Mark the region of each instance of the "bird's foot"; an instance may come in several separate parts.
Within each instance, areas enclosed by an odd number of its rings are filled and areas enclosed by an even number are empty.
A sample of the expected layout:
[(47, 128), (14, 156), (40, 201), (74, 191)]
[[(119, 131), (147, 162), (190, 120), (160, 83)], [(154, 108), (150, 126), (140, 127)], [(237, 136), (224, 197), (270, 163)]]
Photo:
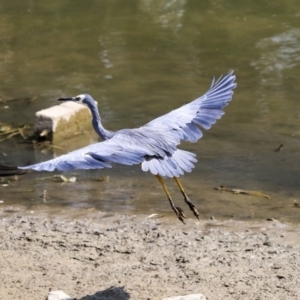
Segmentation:
[(174, 212), (175, 210), (175, 213), (178, 219), (184, 224), (185, 224), (184, 219), (188, 219), (187, 218), (184, 213), (184, 212), (180, 207), (176, 206)]
[(197, 219), (199, 219), (199, 215), (200, 215), (196, 207), (189, 199), (190, 198), (185, 198), (185, 201), (188, 205), (191, 211), (193, 212)]

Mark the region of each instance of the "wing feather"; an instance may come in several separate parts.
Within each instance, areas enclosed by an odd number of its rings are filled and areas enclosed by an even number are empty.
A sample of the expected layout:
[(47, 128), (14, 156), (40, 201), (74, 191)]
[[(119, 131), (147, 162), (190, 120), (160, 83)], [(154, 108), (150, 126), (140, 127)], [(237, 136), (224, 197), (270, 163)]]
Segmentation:
[(152, 152), (139, 146), (138, 149), (133, 149), (125, 142), (120, 143), (119, 139), (112, 139), (91, 145), (47, 161), (24, 167), (19, 167), (19, 169), (30, 169), (38, 171), (54, 171), (55, 169), (59, 171), (68, 171), (78, 169), (95, 169), (110, 168), (112, 163), (118, 163), (127, 165), (131, 165), (140, 163), (144, 160), (144, 156)]
[[(142, 128), (150, 127), (155, 128), (163, 128), (166, 130), (172, 130), (176, 132), (178, 137), (179, 138), (186, 141), (195, 142), (202, 137), (202, 133), (197, 126), (198, 125), (205, 129), (208, 129), (224, 114), (223, 109), (228, 103), (232, 99), (233, 91), (236, 86), (235, 80), (236, 78), (232, 70), (228, 74), (223, 77), (221, 76), (217, 81), (213, 78), (210, 89), (202, 96), (187, 104), (181, 107), (151, 121)], [(197, 127), (199, 131), (195, 131)]]
[[(47, 161), (24, 167), (19, 167), (19, 169), (32, 169), (38, 171), (52, 171), (56, 170), (61, 171), (68, 171), (78, 169), (95, 169), (110, 168), (112, 163), (117, 163), (126, 165), (130, 165), (142, 163), (145, 159), (145, 157), (153, 157), (162, 158), (172, 154), (177, 149), (176, 147), (180, 140), (178, 138), (173, 132), (157, 132), (157, 130), (151, 129), (146, 129), (144, 130), (140, 129), (128, 129), (117, 132), (113, 138), (102, 142), (93, 144)], [(162, 170), (158, 167), (153, 167), (153, 170), (158, 168), (160, 174)]]

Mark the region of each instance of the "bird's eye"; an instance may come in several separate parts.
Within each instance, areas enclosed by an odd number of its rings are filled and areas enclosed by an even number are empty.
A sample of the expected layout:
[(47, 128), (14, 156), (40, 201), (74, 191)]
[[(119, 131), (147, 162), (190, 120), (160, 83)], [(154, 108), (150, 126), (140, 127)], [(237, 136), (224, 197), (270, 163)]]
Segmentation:
[(76, 101), (80, 101), (82, 99), (80, 97), (76, 97), (75, 99)]

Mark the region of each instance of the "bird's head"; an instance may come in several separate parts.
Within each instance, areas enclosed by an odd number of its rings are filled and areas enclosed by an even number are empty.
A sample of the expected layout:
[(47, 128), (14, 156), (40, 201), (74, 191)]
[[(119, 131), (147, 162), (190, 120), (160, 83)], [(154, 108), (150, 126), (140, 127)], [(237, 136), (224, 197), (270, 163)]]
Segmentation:
[(95, 104), (95, 102), (93, 98), (88, 94), (80, 94), (80, 95), (73, 97), (67, 97), (59, 98), (58, 101), (72, 101), (77, 102), (88, 105), (90, 104), (91, 105)]

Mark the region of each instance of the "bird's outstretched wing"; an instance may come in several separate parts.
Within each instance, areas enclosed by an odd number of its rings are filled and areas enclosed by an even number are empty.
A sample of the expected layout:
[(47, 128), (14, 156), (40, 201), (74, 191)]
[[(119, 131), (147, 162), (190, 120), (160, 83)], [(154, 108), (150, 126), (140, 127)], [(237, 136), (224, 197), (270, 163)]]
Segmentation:
[(149, 127), (175, 131), (180, 139), (191, 142), (195, 142), (202, 137), (202, 133), (197, 125), (199, 125), (205, 129), (210, 129), (211, 125), (215, 123), (218, 118), (219, 120), (224, 113), (223, 109), (232, 98), (233, 90), (237, 85), (235, 82), (235, 75), (233, 75), (233, 69), (228, 74), (223, 77), (222, 76), (215, 82), (214, 77), (210, 89), (202, 96), (187, 104), (162, 116), (155, 119), (145, 125), (144, 127)]
[(144, 160), (144, 156), (148, 154), (143, 148), (131, 149), (124, 140), (122, 142), (117, 139), (111, 139), (103, 142), (96, 143), (60, 156), (56, 158), (47, 161), (24, 167), (17, 167), (21, 170), (26, 170), (28, 169), (38, 171), (52, 171), (56, 170), (61, 171), (68, 171), (78, 169), (94, 169), (111, 168), (111, 163), (118, 163), (126, 165), (131, 165), (140, 163)]
[(159, 131), (149, 128), (139, 128), (137, 129), (126, 129), (118, 132), (109, 140), (91, 145), (47, 161), (24, 167), (12, 168), (0, 168), (0, 176), (6, 176), (22, 172), (27, 170), (44, 171), (68, 171), (78, 169), (95, 169), (110, 168), (112, 163), (118, 163), (126, 165), (141, 164), (143, 171), (150, 171), (152, 174), (170, 177), (179, 176), (186, 172), (190, 172), (196, 163), (195, 154), (185, 151), (177, 149), (176, 146), (180, 141), (175, 132)]
[(32, 165), (18, 168), (20, 170), (25, 170), (30, 169), (38, 171), (54, 171), (55, 169), (59, 171), (67, 171), (77, 169), (95, 169), (110, 168), (112, 163), (118, 163), (126, 165), (130, 165), (142, 163), (146, 159), (153, 158), (162, 159), (171, 156), (176, 150), (176, 146), (179, 142), (179, 139), (174, 132), (158, 132), (151, 128), (139, 128), (137, 129), (128, 129), (122, 130), (116, 133), (113, 138), (102, 142), (93, 144), (47, 161)]

